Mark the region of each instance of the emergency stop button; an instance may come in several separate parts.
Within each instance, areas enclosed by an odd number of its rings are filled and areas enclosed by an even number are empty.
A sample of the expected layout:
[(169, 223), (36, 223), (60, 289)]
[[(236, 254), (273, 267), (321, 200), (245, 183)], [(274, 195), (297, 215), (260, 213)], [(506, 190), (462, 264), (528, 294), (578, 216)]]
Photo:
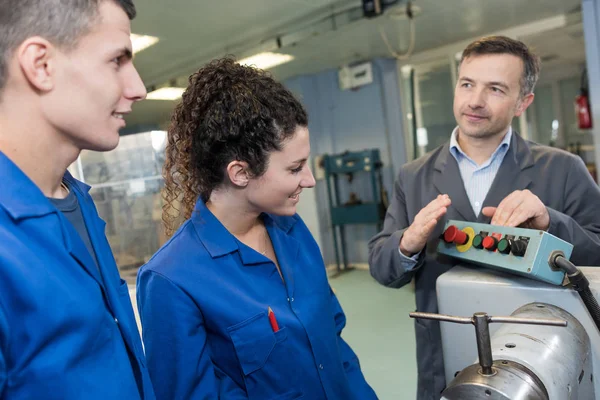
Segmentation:
[(446, 230), (443, 235), (444, 241), (447, 243), (454, 243), (457, 245), (463, 245), (467, 243), (470, 237), (466, 233), (459, 229), (454, 225), (450, 225)]

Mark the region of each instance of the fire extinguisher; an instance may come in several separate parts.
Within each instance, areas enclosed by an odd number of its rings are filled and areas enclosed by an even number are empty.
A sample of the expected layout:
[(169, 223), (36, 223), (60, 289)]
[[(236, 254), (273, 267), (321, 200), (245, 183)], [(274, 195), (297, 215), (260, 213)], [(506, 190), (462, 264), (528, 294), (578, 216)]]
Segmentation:
[(575, 99), (575, 108), (577, 120), (579, 129), (590, 129), (592, 126), (592, 119), (590, 103), (588, 94), (587, 81), (587, 73), (585, 69), (582, 74), (581, 80), (581, 84), (580, 93)]

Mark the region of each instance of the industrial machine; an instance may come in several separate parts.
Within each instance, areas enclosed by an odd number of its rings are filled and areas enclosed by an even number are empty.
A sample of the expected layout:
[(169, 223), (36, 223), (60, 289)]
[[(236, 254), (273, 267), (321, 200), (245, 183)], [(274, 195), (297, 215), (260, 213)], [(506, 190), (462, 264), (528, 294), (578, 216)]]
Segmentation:
[(528, 229), (504, 227), (450, 220), (447, 224), (438, 246), (439, 257), (451, 257), (460, 261), (459, 265), (437, 279), (438, 314), (411, 313), (411, 317), (433, 319), (440, 321), (447, 386), (440, 398), (447, 400), (470, 399), (551, 400), (573, 399), (590, 400), (600, 397), (600, 371), (600, 308), (596, 299), (600, 290), (600, 268), (584, 267), (578, 268), (568, 261), (573, 246), (546, 232)]
[[(381, 169), (383, 165), (378, 148), (353, 152), (347, 151), (343, 153), (331, 155), (327, 154), (323, 156), (323, 164), (327, 189), (333, 236), (334, 249), (338, 273), (351, 269), (348, 260), (345, 231), (346, 225), (367, 224), (372, 224), (377, 227), (377, 231), (381, 231), (387, 205), (387, 195), (383, 186)], [(338, 230), (341, 246), (341, 263), (338, 245)], [(345, 176), (348, 184), (342, 186), (340, 180)]]

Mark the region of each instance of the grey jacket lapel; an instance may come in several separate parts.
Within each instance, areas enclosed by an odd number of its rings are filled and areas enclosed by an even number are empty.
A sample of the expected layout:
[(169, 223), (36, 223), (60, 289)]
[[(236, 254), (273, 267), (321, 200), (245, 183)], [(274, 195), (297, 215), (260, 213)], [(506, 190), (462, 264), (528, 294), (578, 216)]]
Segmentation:
[[(483, 204), (483, 207), (491, 206), (496, 207), (507, 196), (515, 190), (524, 190), (531, 184), (532, 179), (526, 170), (534, 165), (533, 157), (525, 140), (520, 137), (517, 132), (513, 132), (510, 147), (492, 184)], [(489, 221), (489, 218), (480, 213), (478, 221)]]
[(448, 194), (452, 202), (450, 208), (455, 210), (465, 221), (474, 221), (476, 217), (473, 210), (464, 187), (464, 183), (461, 177), (458, 165), (455, 159), (450, 153), (448, 142), (442, 149), (435, 163), (434, 169), (433, 184), (441, 194)]

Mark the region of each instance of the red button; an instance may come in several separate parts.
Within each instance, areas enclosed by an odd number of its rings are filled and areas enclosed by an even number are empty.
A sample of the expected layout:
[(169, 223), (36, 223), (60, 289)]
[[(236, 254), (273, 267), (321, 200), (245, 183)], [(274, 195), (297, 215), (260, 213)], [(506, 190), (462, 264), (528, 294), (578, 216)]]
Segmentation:
[(453, 225), (450, 225), (444, 233), (444, 241), (448, 243), (452, 243), (453, 242), (458, 245), (462, 245), (468, 242), (468, 235)]
[(495, 237), (490, 236), (486, 236), (483, 240), (482, 244), (485, 249), (492, 251), (494, 251), (496, 248), (498, 241)]

